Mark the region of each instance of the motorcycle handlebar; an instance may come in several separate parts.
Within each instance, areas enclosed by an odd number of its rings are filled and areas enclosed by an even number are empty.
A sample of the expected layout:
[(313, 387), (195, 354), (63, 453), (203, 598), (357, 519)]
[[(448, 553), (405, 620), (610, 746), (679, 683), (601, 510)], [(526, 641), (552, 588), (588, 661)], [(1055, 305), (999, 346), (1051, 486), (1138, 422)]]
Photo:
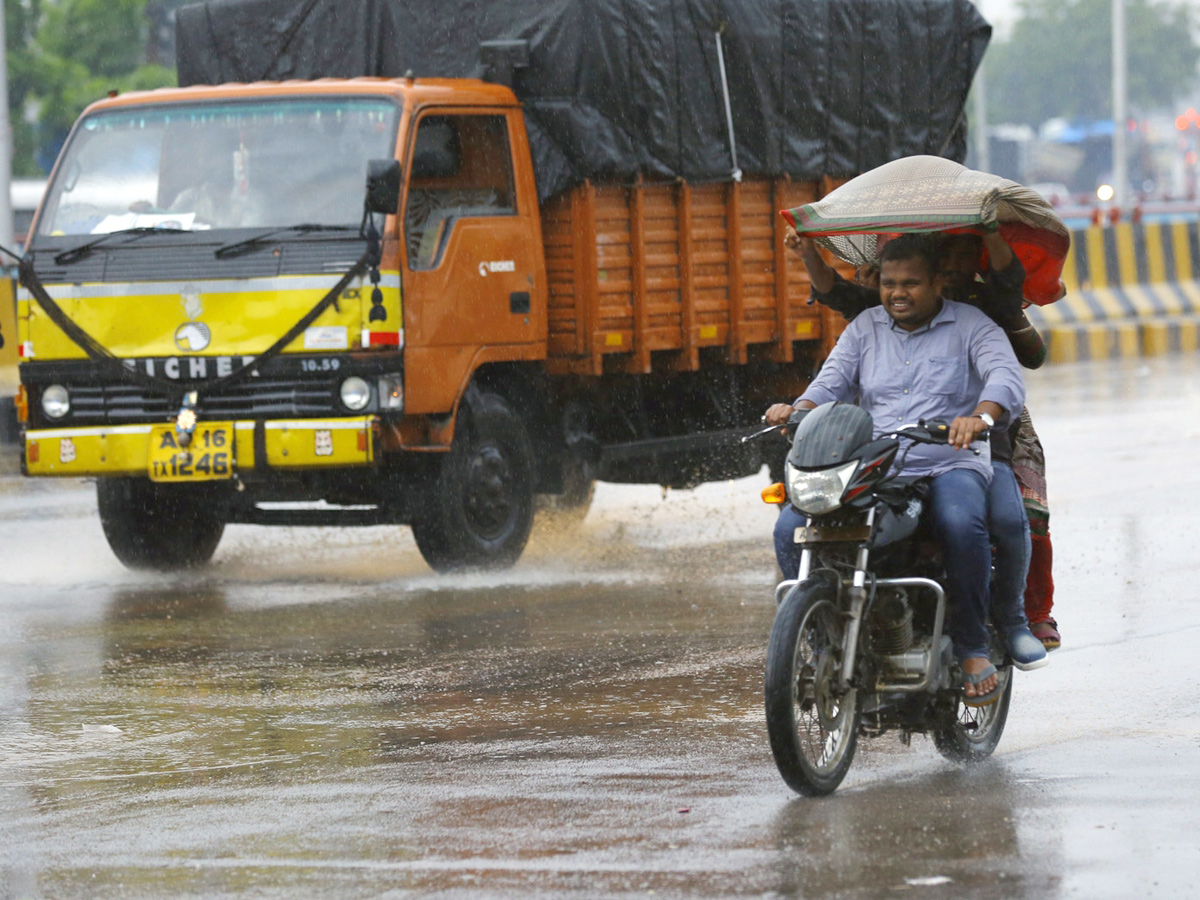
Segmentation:
[[(917, 422), (904, 424), (889, 435), (907, 438), (917, 443), (938, 444), (947, 444), (949, 440), (949, 424), (942, 420), (926, 420), (922, 419)], [(740, 443), (745, 443), (759, 439), (769, 434), (776, 433), (786, 430), (789, 437), (795, 433), (795, 429), (809, 410), (801, 409), (795, 411), (786, 424), (769, 425), (740, 439)], [(986, 429), (977, 436), (975, 443), (990, 439), (990, 430)], [(971, 447), (972, 454), (979, 455), (980, 449)]]
[(744, 436), (740, 439), (740, 443), (745, 443), (756, 440), (769, 434), (778, 432), (787, 426), (781, 425), (770, 425), (750, 434)]
[[(937, 444), (943, 445), (949, 442), (949, 424), (942, 420), (926, 420), (922, 419), (915, 423), (904, 424), (891, 434), (900, 437), (904, 437), (918, 443)], [(990, 430), (986, 429), (978, 434), (974, 443), (988, 440), (990, 436)], [(971, 452), (978, 456), (981, 451), (975, 447), (971, 447)]]
[[(789, 440), (795, 433), (796, 428), (807, 413), (811, 411), (807, 409), (795, 409), (786, 423), (768, 426), (742, 438), (739, 443), (745, 443), (755, 440), (772, 433), (784, 433)], [(764, 414), (759, 421), (766, 422), (766, 415)]]

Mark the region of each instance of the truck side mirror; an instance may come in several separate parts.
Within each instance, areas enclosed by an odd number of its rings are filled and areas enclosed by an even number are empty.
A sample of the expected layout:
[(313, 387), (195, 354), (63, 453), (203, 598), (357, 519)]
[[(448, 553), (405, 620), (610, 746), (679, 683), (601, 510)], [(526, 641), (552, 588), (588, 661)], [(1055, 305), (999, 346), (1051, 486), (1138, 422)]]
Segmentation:
[(513, 88), (516, 71), (528, 68), (530, 64), (529, 40), (494, 40), (482, 42), (479, 47), (479, 59), (484, 69), (483, 80)]
[(366, 207), (369, 212), (393, 215), (397, 213), (398, 209), (401, 178), (401, 170), (399, 161), (392, 159), (376, 159), (368, 161), (366, 184)]

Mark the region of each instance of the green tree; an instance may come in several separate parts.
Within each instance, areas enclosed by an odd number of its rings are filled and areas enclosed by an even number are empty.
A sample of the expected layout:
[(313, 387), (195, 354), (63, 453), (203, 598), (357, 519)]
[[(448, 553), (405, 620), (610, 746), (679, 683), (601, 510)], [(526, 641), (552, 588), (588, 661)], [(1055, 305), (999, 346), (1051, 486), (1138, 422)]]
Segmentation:
[(87, 105), (114, 90), (121, 92), (153, 88), (173, 84), (176, 78), (170, 68), (146, 64), (149, 21), (145, 15), (147, 0), (4, 0), (9, 68), (9, 98), (14, 140), (13, 175), (40, 175), (48, 166), (74, 120)]
[[(1020, 0), (1021, 15), (1007, 40), (993, 44), (985, 59), (988, 82), (989, 117), (992, 122), (1037, 125), (1053, 117), (1100, 119), (1112, 117), (1111, 0)], [(1172, 108), (1172, 103), (1194, 86), (1199, 51), (1192, 37), (1195, 16), (1189, 6), (1164, 0), (1126, 0), (1128, 89), (1131, 111), (1152, 111)]]
[(13, 145), (12, 170), (16, 176), (41, 174), (34, 163), (37, 140), (35, 127), (26, 117), (27, 104), (31, 103), (38, 74), (34, 54), (30, 49), (36, 33), (41, 7), (39, 0), (4, 0), (10, 115)]

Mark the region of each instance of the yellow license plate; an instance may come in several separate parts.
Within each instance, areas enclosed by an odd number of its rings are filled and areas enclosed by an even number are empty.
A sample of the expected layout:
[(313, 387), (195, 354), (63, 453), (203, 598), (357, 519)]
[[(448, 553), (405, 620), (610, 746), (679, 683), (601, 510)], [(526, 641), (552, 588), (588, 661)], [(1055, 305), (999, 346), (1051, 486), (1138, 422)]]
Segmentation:
[(148, 464), (149, 478), (154, 481), (198, 481), (232, 478), (234, 462), (234, 429), (232, 423), (205, 423), (197, 423), (188, 446), (181, 446), (180, 438), (173, 425), (157, 425), (151, 430)]

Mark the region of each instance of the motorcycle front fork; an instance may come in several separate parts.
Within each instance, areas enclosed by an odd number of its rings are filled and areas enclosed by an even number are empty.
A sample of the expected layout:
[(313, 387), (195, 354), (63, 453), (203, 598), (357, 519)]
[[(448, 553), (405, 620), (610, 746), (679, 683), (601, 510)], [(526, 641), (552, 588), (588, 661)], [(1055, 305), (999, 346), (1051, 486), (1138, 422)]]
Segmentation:
[[(870, 594), (867, 588), (868, 569), (870, 554), (867, 541), (857, 547), (854, 573), (847, 591), (846, 602), (838, 605), (844, 610), (847, 620), (838, 681), (840, 690), (849, 690), (855, 666), (862, 623)], [(889, 685), (888, 690), (907, 693), (931, 690), (938, 682), (939, 651), (944, 627), (946, 601), (943, 587), (935, 581), (925, 578), (893, 578), (889, 579), (872, 579), (873, 587), (881, 584), (932, 590), (936, 598), (935, 614), (929, 651), (927, 652), (924, 676), (919, 682)], [(783, 581), (776, 588), (776, 606), (780, 603), (788, 590), (807, 579), (811, 572), (813, 553), (807, 544), (802, 550), (797, 579)], [(873, 507), (867, 511), (866, 525), (869, 531), (873, 529), (876, 511)], [(806, 527), (812, 527), (812, 517), (806, 519)]]
[[(806, 544), (802, 550), (797, 578), (780, 581), (775, 590), (775, 603), (777, 608), (789, 590), (809, 577), (811, 570), (813, 554), (811, 548)], [(853, 585), (856, 590), (865, 588), (867, 567), (869, 560), (869, 552), (866, 542), (859, 545), (856, 558)], [(873, 529), (876, 511), (873, 506), (867, 513), (866, 528)], [(810, 528), (814, 520), (809, 516), (805, 521), (806, 528)]]
[[(847, 691), (854, 667), (862, 619), (868, 596), (866, 585), (869, 552), (868, 545), (865, 541), (858, 546), (855, 563), (855, 569), (848, 596), (848, 623), (845, 636), (841, 669), (839, 673), (839, 688)], [(811, 572), (813, 553), (809, 546), (805, 545), (802, 550), (797, 578), (783, 581), (776, 587), (775, 600), (778, 607), (788, 590), (807, 579)], [(867, 512), (866, 525), (869, 532), (873, 528), (876, 512), (873, 505)], [(806, 527), (811, 527), (813, 521), (810, 516), (806, 521)]]
[[(854, 669), (863, 615), (868, 597), (866, 588), (867, 568), (869, 561), (868, 541), (864, 541), (858, 547), (853, 578), (848, 593), (848, 610), (849, 620), (846, 630), (841, 671), (839, 675), (839, 689), (848, 690)], [(876, 510), (873, 505), (868, 511), (866, 525), (868, 532), (873, 531)]]

